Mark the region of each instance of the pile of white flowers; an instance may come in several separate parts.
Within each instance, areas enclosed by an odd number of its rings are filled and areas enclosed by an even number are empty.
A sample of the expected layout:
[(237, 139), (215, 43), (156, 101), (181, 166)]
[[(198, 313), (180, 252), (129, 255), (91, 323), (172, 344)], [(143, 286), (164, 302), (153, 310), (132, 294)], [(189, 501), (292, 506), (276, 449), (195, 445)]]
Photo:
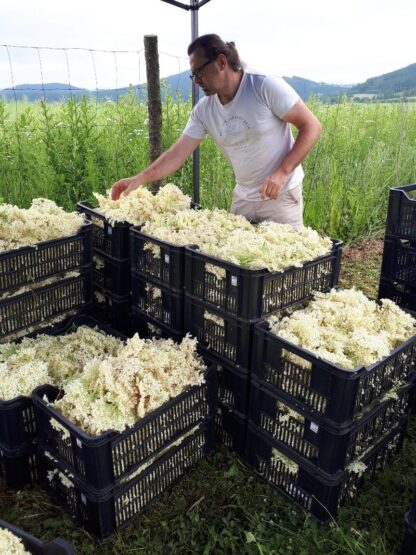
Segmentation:
[(16, 206), (8, 204), (0, 204), (0, 252), (16, 249), (26, 246), (33, 246), (40, 242), (56, 239), (61, 237), (74, 235), (85, 222), (83, 215), (74, 212), (70, 213), (66, 212), (52, 201), (47, 199), (39, 198), (33, 200), (29, 209), (22, 209)]
[(0, 553), (4, 554), (13, 555), (19, 555), (30, 554), (30, 552), (25, 549), (21, 539), (9, 530), (0, 527)]
[(82, 371), (84, 367), (90, 360), (103, 358), (115, 355), (121, 344), (120, 340), (85, 326), (80, 326), (75, 332), (57, 336), (41, 334), (34, 338), (25, 338), (19, 343), (6, 343), (0, 344), (0, 399), (9, 400), (21, 395), (30, 396), (33, 390), (40, 385), (49, 384), (61, 387), (68, 378)]
[(112, 200), (109, 193), (107, 197), (98, 193), (94, 193), (95, 198), (97, 199), (99, 204), (98, 209), (108, 220), (112, 224), (119, 222), (125, 222), (135, 225), (141, 225), (152, 218), (157, 214), (171, 213), (176, 211), (183, 210), (190, 207), (191, 201), (189, 195), (184, 195), (180, 189), (173, 184), (167, 184), (159, 190), (155, 196), (146, 187), (139, 187), (128, 195), (121, 195), (118, 200)]
[(186, 336), (179, 345), (170, 339), (142, 339), (136, 334), (121, 347), (115, 356), (91, 360), (85, 367), (83, 372), (65, 384), (63, 397), (52, 405), (69, 420), (91, 435), (98, 435), (110, 429), (121, 431), (133, 425), (140, 419), (161, 406), (170, 399), (176, 397), (189, 387), (202, 384), (205, 379), (203, 373), (207, 368), (196, 352), (196, 340)]
[[(358, 366), (368, 366), (382, 359), (407, 340), (414, 336), (416, 331), (416, 320), (389, 299), (382, 299), (380, 304), (367, 298), (362, 292), (354, 289), (332, 290), (328, 293), (316, 293), (313, 299), (306, 308), (294, 311), (292, 315), (281, 318), (277, 315), (273, 315), (268, 318), (272, 332), (278, 336), (313, 353), (318, 357), (331, 362), (345, 369), (351, 370)], [(309, 367), (307, 361), (295, 356), (297, 363), (305, 367)]]
[(205, 380), (204, 373), (206, 367), (196, 351), (196, 340), (187, 336), (179, 344), (170, 339), (141, 339), (137, 334), (126, 342), (86, 326), (80, 326), (76, 331), (59, 336), (39, 335), (34, 338), (25, 338), (19, 343), (0, 344), (0, 400), (10, 400), (21, 395), (30, 396), (34, 388), (48, 383), (63, 389), (65, 394), (52, 405), (71, 421), (93, 436), (110, 429), (122, 431), (144, 416), (180, 394), (189, 387), (202, 384)]
[[(142, 227), (142, 232), (168, 242), (178, 245), (196, 244), (204, 253), (249, 269), (259, 269), (266, 268), (271, 271), (280, 271), (291, 266), (300, 267), (306, 262), (327, 254), (331, 251), (332, 243), (328, 237), (322, 237), (313, 229), (306, 227), (299, 231), (294, 230), (291, 226), (267, 221), (255, 226), (242, 216), (236, 216), (224, 210), (192, 210), (188, 209), (174, 214), (156, 216)], [(145, 247), (152, 251), (153, 247), (150, 243)], [(154, 257), (158, 255), (157, 250), (153, 250)]]

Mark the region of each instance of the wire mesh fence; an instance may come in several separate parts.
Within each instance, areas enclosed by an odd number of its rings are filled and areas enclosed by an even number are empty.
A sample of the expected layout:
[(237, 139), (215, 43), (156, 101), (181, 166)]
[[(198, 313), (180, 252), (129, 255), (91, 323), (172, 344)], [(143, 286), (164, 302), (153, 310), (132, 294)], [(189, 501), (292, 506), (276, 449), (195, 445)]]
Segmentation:
[[(105, 193), (117, 179), (138, 173), (149, 161), (149, 130), (144, 49), (132, 51), (110, 51), (75, 48), (55, 48), (0, 45), (0, 201), (27, 207), (36, 196), (50, 198), (66, 209), (74, 209), (79, 200), (93, 201), (93, 192)], [(305, 223), (329, 235), (346, 240), (384, 229), (389, 187), (414, 182), (416, 127), (416, 104), (411, 102), (357, 104), (345, 98), (336, 104), (328, 104), (316, 97), (307, 102), (322, 124), (324, 133), (304, 163)], [(162, 151), (166, 150), (182, 133), (191, 110), (189, 68), (188, 59), (159, 52), (162, 81)], [(229, 208), (235, 180), (232, 169), (211, 140), (202, 141), (200, 152), (200, 202), (205, 207)], [(189, 195), (193, 192), (192, 159), (168, 179)]]

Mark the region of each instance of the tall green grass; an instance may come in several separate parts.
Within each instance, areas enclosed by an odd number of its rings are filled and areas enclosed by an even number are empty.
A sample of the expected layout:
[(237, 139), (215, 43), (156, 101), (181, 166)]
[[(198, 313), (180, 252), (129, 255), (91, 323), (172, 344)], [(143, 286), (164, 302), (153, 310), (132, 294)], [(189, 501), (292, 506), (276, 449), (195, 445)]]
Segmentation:
[[(137, 101), (132, 93), (114, 102), (70, 101), (59, 103), (0, 102), (0, 196), (3, 201), (27, 207), (33, 198), (41, 196), (51, 198), (67, 209), (73, 209), (78, 200), (91, 200), (93, 191), (104, 192), (119, 178), (135, 174), (148, 163), (148, 118), (146, 105)], [(323, 133), (318, 143), (305, 162), (305, 222), (318, 230), (346, 241), (378, 231), (384, 228), (389, 187), (416, 181), (416, 104), (407, 103), (389, 104), (355, 104), (347, 100), (337, 105), (328, 105), (314, 99), (309, 105), (323, 124)], [(234, 181), (233, 171), (211, 140), (207, 139), (200, 147), (200, 199), (203, 206), (229, 208)], [(167, 148), (180, 136), (189, 115), (192, 104), (168, 97), (163, 106), (163, 124), (162, 137), (163, 149)], [(175, 183), (188, 193), (192, 193), (192, 163), (190, 159), (182, 168), (167, 180)]]

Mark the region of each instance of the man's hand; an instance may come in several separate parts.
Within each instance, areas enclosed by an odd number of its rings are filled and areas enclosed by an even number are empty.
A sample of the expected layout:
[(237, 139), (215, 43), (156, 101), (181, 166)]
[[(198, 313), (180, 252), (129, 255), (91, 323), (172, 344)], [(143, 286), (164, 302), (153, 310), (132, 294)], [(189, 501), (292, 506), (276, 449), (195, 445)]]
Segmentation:
[(283, 189), (289, 177), (289, 175), (280, 167), (265, 180), (260, 191), (261, 196), (262, 200), (268, 199), (275, 200)]
[(126, 178), (120, 180), (113, 184), (111, 191), (111, 200), (118, 200), (122, 194), (127, 195), (134, 190), (138, 188), (141, 184), (137, 181), (137, 177), (132, 177)]

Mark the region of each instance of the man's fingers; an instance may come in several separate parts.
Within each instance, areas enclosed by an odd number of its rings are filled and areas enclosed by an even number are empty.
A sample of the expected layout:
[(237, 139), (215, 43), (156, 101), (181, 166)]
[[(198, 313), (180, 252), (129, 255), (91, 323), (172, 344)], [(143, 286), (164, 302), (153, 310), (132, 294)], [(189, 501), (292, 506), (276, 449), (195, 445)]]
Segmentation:
[(123, 196), (126, 196), (130, 194), (134, 189), (135, 191), (135, 187), (131, 185), (125, 187), (122, 193)]
[(112, 200), (118, 200), (123, 191), (124, 189), (125, 191), (126, 186), (124, 183), (118, 182), (114, 184), (111, 190), (111, 196)]

